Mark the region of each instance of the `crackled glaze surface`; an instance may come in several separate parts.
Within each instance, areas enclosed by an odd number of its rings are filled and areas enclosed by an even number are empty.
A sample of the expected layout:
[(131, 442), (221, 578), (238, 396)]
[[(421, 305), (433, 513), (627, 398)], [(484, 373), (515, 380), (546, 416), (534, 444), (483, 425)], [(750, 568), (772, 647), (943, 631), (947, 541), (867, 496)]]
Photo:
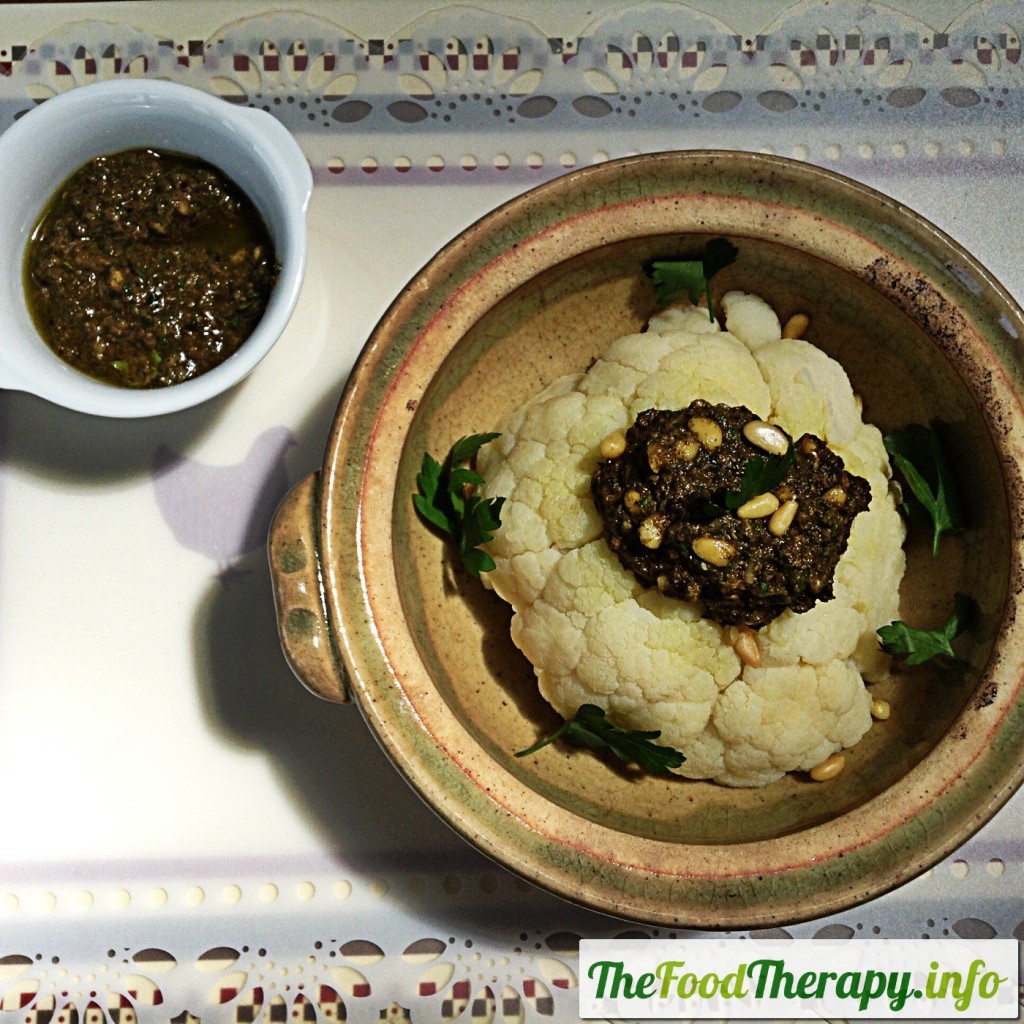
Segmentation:
[[(1020, 769), (987, 743), (990, 729), (1010, 741), (1020, 733), (1020, 640), (1015, 622), (1021, 482), (1014, 467), (1022, 436), (1018, 391), (1022, 369), (1011, 332), (1022, 325), (1020, 312), (971, 260), (931, 228), (881, 196), (840, 178), (774, 158), (709, 152), (645, 156), (575, 173), (502, 207), (447, 247), (394, 303), (357, 366), (325, 463), (324, 537), (329, 605), (338, 624), (356, 699), (400, 768), (438, 810), (485, 851), (570, 898), (626, 917), (700, 927), (751, 926), (797, 919), (867, 898), (918, 872), (970, 833), (1009, 795)], [(768, 296), (782, 317), (805, 310), (813, 322), (808, 337), (844, 363), (871, 419), (885, 431), (908, 421), (956, 424), (957, 461), (973, 469), (973, 527), (940, 563), (913, 548), (902, 598), (908, 621), (933, 620), (958, 590), (969, 593), (983, 611), (963, 667), (924, 669), (886, 690), (898, 712), (853, 751), (848, 772), (830, 786), (814, 786), (793, 777), (760, 790), (741, 791), (619, 772), (588, 756), (558, 751), (525, 767), (511, 755), (553, 724), (531, 684), (532, 671), (507, 639), (507, 613), (494, 598), (452, 571), (439, 542), (417, 522), (409, 503), (423, 450), (445, 451), (458, 436), (495, 427), (516, 406), (563, 372), (583, 369), (616, 335), (639, 328), (654, 307), (640, 268), (647, 259), (687, 251), (716, 233), (733, 238), (742, 253), (718, 286), (747, 288)], [(359, 565), (359, 577), (329, 567)], [(996, 571), (978, 575), (979, 561)]]

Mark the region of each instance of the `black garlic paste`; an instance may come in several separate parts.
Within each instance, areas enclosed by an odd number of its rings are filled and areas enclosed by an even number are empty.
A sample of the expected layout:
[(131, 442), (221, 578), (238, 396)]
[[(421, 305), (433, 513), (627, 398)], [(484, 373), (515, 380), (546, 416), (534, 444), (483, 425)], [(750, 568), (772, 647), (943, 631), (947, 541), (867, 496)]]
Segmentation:
[(869, 482), (846, 471), (842, 459), (809, 433), (794, 441), (776, 426), (761, 422), (749, 409), (696, 401), (683, 410), (646, 410), (626, 433), (623, 453), (601, 460), (592, 477), (592, 491), (611, 549), (640, 582), (675, 598), (702, 603), (705, 615), (723, 624), (765, 625), (787, 609), (802, 612), (832, 597), (834, 570), (847, 544), (853, 519), (870, 504)]

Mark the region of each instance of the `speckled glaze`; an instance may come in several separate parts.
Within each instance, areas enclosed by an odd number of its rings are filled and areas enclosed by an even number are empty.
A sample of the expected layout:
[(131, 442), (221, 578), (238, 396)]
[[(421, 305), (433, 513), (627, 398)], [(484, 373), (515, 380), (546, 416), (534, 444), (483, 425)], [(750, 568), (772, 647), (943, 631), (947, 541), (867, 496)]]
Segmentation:
[[(690, 151), (629, 158), (566, 175), (497, 209), (449, 244), (410, 283), (376, 328), (346, 388), (321, 471), (290, 494), (272, 529), (271, 554), (283, 644), (300, 678), (324, 697), (355, 700), (385, 749), (416, 790), (460, 833), (498, 861), (566, 898), (624, 919), (695, 928), (765, 927), (832, 913), (881, 893), (921, 872), (964, 840), (1000, 807), (1022, 780), (1024, 623), (1020, 622), (1024, 360), (1019, 346), (1024, 314), (989, 274), (942, 233), (889, 198), (831, 173), (772, 156)], [(791, 776), (762, 790), (739, 790), (618, 770), (584, 752), (555, 748), (528, 760), (512, 756), (558, 723), (534, 687), (532, 670), (508, 638), (508, 606), (452, 566), (442, 543), (416, 519), (410, 499), (424, 449), (441, 454), (462, 434), (495, 429), (506, 414), (557, 376), (585, 368), (609, 340), (640, 327), (654, 309), (642, 263), (693, 251), (714, 235), (727, 235), (741, 255), (716, 281), (716, 289), (745, 288), (767, 297), (783, 318), (799, 310), (811, 316), (807, 337), (841, 361), (864, 400), (865, 416), (885, 431), (912, 421), (941, 424), (968, 486), (970, 530), (943, 543), (941, 559), (912, 540), (901, 598), (905, 620), (930, 627), (944, 621), (955, 592), (970, 594), (979, 611), (959, 662), (921, 666), (876, 689), (894, 705), (891, 720), (877, 724), (849, 755), (846, 772), (826, 785)]]

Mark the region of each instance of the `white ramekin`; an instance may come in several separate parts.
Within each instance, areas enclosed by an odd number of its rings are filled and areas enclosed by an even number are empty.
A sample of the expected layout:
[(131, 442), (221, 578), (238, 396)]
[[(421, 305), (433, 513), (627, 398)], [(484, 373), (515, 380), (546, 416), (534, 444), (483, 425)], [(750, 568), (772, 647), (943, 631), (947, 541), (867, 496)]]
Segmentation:
[[(32, 109), (0, 136), (0, 318), (4, 327), (0, 348), (0, 387), (25, 391), (77, 411), (113, 417), (153, 416), (185, 409), (223, 392), (246, 376), (268, 352), (283, 331), (295, 307), (304, 274), (307, 249), (306, 211), (312, 190), (312, 174), (303, 153), (289, 131), (267, 112), (236, 106), (197, 89), (164, 81), (131, 79), (79, 86)], [(42, 340), (27, 310), (22, 269), (30, 235), (49, 199), (73, 172), (97, 155), (143, 147), (170, 150), (200, 158), (218, 167), (244, 190), (263, 216), (275, 245), (281, 272), (262, 320), (244, 344), (221, 365), (189, 381), (158, 389), (134, 390), (98, 382), (65, 364)]]

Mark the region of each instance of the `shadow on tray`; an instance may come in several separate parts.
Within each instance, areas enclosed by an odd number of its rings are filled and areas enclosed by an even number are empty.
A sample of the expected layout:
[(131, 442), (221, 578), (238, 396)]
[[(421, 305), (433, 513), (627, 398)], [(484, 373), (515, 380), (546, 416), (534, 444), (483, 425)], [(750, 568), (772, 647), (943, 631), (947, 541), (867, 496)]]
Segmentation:
[(195, 615), (196, 674), (205, 712), (215, 728), (234, 743), (267, 751), (279, 773), (283, 787), (341, 865), (368, 877), (391, 876), (407, 882), (391, 887), (389, 898), (411, 900), (419, 912), (434, 908), (436, 920), (470, 916), (481, 926), (494, 925), (495, 904), (515, 900), (517, 920), (563, 920), (572, 909), (557, 898), (523, 882), (476, 851), (425, 805), (384, 754), (356, 706), (335, 705), (310, 694), (292, 673), (280, 648), (265, 541), (274, 507), (286, 489), (318, 466), (338, 396), (332, 391), (296, 433), (282, 459), (288, 465), (287, 480), (268, 475), (265, 494), (252, 505), (251, 536), (262, 539), (216, 575)]

